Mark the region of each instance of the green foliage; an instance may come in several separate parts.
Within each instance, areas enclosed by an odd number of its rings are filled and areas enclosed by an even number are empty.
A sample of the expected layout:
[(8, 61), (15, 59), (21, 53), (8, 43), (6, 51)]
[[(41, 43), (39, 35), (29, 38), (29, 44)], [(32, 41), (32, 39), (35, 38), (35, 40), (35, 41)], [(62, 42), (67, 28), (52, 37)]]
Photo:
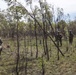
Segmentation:
[(64, 30), (67, 24), (66, 23), (64, 20), (62, 20), (56, 24), (60, 26), (61, 27), (59, 28)]
[(62, 20), (64, 15), (63, 8), (57, 8), (57, 17), (58, 21)]
[(71, 30), (72, 30), (72, 31), (76, 36), (76, 21), (71, 21), (68, 26), (68, 29)]

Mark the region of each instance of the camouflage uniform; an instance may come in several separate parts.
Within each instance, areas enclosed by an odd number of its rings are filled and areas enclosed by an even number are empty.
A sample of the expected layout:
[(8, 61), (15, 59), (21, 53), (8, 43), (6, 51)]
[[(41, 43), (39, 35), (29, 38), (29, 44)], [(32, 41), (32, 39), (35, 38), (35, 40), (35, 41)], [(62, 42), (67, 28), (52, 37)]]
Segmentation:
[(59, 31), (55, 34), (55, 42), (56, 40), (58, 47), (59, 45), (62, 46), (62, 36)]
[(71, 30), (69, 32), (69, 43), (72, 44), (74, 35), (73, 34)]
[(2, 43), (3, 43), (0, 37), (0, 54), (1, 56), (2, 47)]

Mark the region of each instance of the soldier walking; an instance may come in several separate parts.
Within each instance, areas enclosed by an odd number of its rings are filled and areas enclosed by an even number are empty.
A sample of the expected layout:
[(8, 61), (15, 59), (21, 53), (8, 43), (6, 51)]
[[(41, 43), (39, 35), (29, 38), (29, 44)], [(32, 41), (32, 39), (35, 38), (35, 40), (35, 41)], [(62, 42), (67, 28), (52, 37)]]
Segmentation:
[(62, 46), (62, 36), (60, 32), (61, 31), (57, 31), (55, 35), (55, 41), (56, 41), (58, 46)]
[(69, 32), (69, 44), (73, 45), (72, 44), (73, 42), (73, 38), (74, 36), (71, 30)]
[(2, 48), (2, 43), (3, 43), (1, 39), (1, 36), (0, 38), (0, 54), (1, 56)]

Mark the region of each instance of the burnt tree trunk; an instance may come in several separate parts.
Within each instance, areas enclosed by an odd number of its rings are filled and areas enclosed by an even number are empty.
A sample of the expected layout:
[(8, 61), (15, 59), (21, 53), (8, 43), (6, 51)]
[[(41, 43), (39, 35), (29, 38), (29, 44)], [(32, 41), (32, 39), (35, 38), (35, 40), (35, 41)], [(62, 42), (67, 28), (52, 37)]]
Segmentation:
[(31, 21), (29, 26), (30, 28), (30, 36), (29, 41), (30, 39), (30, 44), (31, 56), (33, 56), (32, 47), (32, 31), (31, 27), (32, 29), (31, 23)]
[(36, 58), (38, 58), (38, 41), (37, 32), (36, 28), (37, 30), (37, 27), (36, 20), (34, 25), (35, 27), (34, 31), (35, 29), (35, 33), (36, 45)]
[(42, 56), (42, 75), (45, 75), (45, 65), (44, 65), (43, 54)]
[(18, 18), (18, 14), (16, 9), (17, 19), (17, 25), (16, 23), (17, 29), (17, 53), (16, 66), (16, 75), (19, 75), (19, 57), (20, 59), (19, 52), (19, 36), (18, 23), (19, 19)]

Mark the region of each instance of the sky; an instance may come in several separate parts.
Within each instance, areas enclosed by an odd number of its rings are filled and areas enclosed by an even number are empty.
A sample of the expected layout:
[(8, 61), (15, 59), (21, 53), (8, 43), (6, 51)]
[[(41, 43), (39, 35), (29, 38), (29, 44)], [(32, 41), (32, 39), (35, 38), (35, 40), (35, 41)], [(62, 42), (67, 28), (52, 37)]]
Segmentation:
[(65, 13), (69, 13), (70, 12), (71, 13), (76, 12), (76, 7), (75, 9), (76, 5), (76, 0), (72, 1), (74, 0), (47, 0), (48, 2), (56, 6), (57, 7), (63, 8), (65, 12)]
[(0, 0), (0, 10), (3, 10), (7, 8), (7, 7), (6, 3), (2, 0)]
[[(76, 5), (76, 0), (46, 0), (48, 3), (54, 5), (55, 9), (56, 8), (58, 7), (63, 8), (64, 12), (64, 14), (70, 14), (71, 19), (75, 19), (76, 13), (76, 7), (75, 9)], [(0, 0), (0, 9), (2, 10), (7, 8), (7, 7), (6, 3), (2, 0)], [(25, 4), (24, 0), (17, 0), (20, 2), (24, 5)], [(34, 1), (35, 1), (36, 0), (34, 0)], [(36, 2), (35, 3), (36, 5)]]
[(70, 14), (70, 17), (72, 20), (75, 19), (76, 13), (76, 7), (75, 9), (76, 5), (76, 0), (47, 0), (47, 2), (53, 5), (57, 8), (58, 7), (63, 8), (65, 14)]

